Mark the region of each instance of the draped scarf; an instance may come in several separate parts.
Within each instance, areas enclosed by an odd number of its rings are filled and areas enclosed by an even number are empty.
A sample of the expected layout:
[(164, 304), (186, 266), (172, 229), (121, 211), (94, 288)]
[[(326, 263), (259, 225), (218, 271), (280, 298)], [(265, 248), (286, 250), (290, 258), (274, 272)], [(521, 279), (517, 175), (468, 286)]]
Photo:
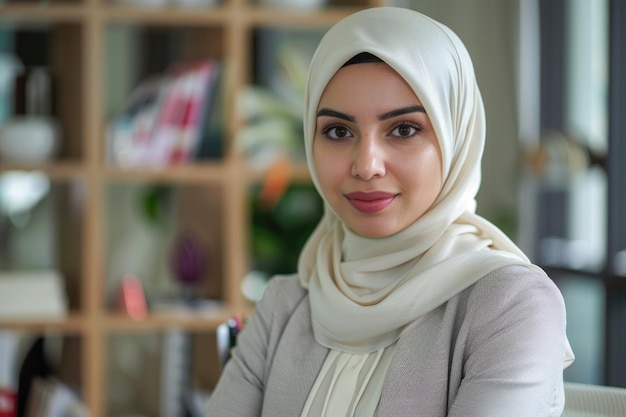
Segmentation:
[(438, 139), (442, 155), (443, 185), (438, 197), (428, 211), (404, 230), (385, 238), (365, 238), (351, 231), (325, 202), (323, 217), (306, 243), (298, 261), (299, 282), (309, 291), (314, 336), (318, 343), (330, 348), (352, 353), (368, 353), (387, 347), (396, 341), (404, 327), (419, 320), (490, 272), (507, 265), (521, 265), (540, 271), (502, 231), (474, 211), (481, 178), (480, 166), (485, 140), (485, 112), (470, 57), (463, 43), (449, 28), (418, 12), (404, 8), (380, 7), (360, 11), (340, 21), (324, 35), (312, 59), (305, 89), (304, 136), (307, 161), (314, 184), (322, 197), (312, 153), (318, 103), (327, 84), (340, 67), (357, 53), (368, 52), (380, 58), (406, 80), (426, 110)]

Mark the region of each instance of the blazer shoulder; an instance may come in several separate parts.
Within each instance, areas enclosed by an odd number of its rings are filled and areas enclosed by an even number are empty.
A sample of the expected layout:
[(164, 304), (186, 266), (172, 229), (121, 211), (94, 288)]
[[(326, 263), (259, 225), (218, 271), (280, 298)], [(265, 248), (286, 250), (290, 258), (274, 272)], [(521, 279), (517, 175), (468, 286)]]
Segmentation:
[(529, 268), (524, 266), (508, 266), (496, 270), (488, 274), (460, 294), (459, 305), (465, 313), (474, 316), (489, 317), (496, 316), (505, 317), (509, 314), (517, 315), (528, 318), (533, 317), (549, 317), (558, 321), (565, 321), (565, 306), (563, 297), (559, 289), (552, 279), (542, 270)]
[(265, 293), (283, 296), (288, 296), (291, 298), (300, 298), (306, 294), (306, 289), (303, 288), (299, 280), (298, 274), (291, 274), (287, 275), (278, 275), (274, 276), (269, 280), (264, 293), (265, 297)]
[(538, 292), (550, 298), (554, 297), (561, 298), (560, 291), (554, 282), (543, 270), (531, 268), (521, 265), (514, 265), (500, 268), (486, 275), (473, 286), (473, 291), (493, 293), (500, 296), (513, 295), (530, 292)]
[(301, 285), (297, 274), (291, 274), (289, 275), (277, 275), (272, 277), (268, 282), (259, 305), (267, 307), (276, 312), (283, 312), (289, 315), (299, 305), (308, 293)]

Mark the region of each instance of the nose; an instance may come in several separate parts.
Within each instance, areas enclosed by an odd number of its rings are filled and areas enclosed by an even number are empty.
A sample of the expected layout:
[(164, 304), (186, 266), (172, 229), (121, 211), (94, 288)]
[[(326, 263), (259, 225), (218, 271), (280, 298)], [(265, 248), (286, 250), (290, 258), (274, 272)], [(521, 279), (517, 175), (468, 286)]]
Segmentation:
[(371, 179), (384, 176), (386, 171), (384, 150), (382, 146), (373, 135), (361, 137), (356, 143), (351, 173), (355, 177), (365, 180), (371, 180)]

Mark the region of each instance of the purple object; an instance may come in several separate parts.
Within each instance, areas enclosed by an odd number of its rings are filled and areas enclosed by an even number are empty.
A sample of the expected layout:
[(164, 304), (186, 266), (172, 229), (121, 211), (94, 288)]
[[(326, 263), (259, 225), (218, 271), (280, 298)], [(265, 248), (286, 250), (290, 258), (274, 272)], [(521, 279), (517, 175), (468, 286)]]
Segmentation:
[(205, 265), (205, 262), (199, 242), (189, 233), (185, 233), (180, 236), (175, 244), (173, 251), (172, 263), (174, 276), (182, 285), (191, 285), (199, 283), (202, 279)]

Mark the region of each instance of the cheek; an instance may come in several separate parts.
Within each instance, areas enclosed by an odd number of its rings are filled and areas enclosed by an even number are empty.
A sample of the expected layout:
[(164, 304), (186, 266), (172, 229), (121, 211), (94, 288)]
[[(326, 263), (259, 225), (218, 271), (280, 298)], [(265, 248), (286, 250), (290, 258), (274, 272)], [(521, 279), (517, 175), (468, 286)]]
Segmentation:
[(314, 171), (316, 172), (318, 179), (323, 173), (325, 168), (328, 163), (327, 158), (323, 150), (321, 150), (319, 144), (318, 146), (315, 140), (312, 147), (313, 165)]
[(442, 186), (442, 166), (441, 159), (438, 148), (432, 146), (420, 150), (419, 152), (413, 154), (407, 153), (399, 157), (401, 161), (401, 167), (404, 179), (409, 183), (413, 183), (420, 188), (426, 187), (433, 192), (438, 193)]
[(316, 146), (314, 142), (312, 154), (314, 169), (320, 185), (322, 193), (326, 196), (328, 195), (329, 182), (332, 178), (332, 174), (329, 175), (330, 171), (336, 169), (336, 165), (332, 159), (332, 156), (322, 148), (324, 147)]
[(438, 179), (440, 183), (442, 172), (442, 167), (441, 156), (437, 147), (431, 146), (425, 151), (420, 154), (420, 163), (424, 165), (432, 175), (432, 179)]

